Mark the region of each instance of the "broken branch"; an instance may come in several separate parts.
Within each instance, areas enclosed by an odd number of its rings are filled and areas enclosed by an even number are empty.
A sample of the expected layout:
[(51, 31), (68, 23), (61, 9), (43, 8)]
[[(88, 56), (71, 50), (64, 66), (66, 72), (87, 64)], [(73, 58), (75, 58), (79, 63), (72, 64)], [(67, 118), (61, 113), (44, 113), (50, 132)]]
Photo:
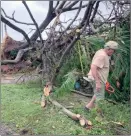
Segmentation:
[(35, 25), (31, 23), (27, 23), (19, 21), (14, 18), (15, 11), (13, 12), (12, 17), (8, 16), (2, 7), (1, 9), (3, 12), (6, 18), (10, 19), (16, 22), (17, 23), (28, 25)]
[(4, 22), (4, 23), (18, 32), (20, 32), (25, 38), (30, 45), (30, 40), (27, 34), (21, 29), (10, 22), (1, 15), (1, 21)]
[(32, 49), (33, 49), (33, 47), (29, 47), (29, 48), (19, 50), (19, 51), (15, 59), (13, 60), (5, 60), (1, 61), (1, 64), (13, 64), (18, 63), (21, 59), (24, 53)]
[(49, 96), (49, 101), (54, 105), (62, 110), (63, 112), (64, 113), (69, 117), (74, 120), (76, 121), (80, 121), (79, 122), (82, 127), (88, 126), (91, 126), (93, 124), (88, 120), (84, 118), (84, 117), (79, 114), (76, 114), (70, 111), (56, 101), (51, 99)]
[[(55, 19), (56, 14), (52, 11), (54, 11), (53, 6), (53, 1), (49, 1), (49, 7), (47, 15), (45, 19), (39, 27), (40, 32), (42, 33), (48, 25), (52, 20), (54, 17)], [(39, 35), (37, 30), (36, 30), (33, 35), (32, 35), (30, 39), (33, 41), (35, 41), (38, 37)]]
[(64, 31), (64, 32), (67, 31), (76, 19), (78, 16), (81, 10), (82, 2), (81, 0), (79, 8), (74, 18), (67, 27)]
[(22, 2), (25, 6), (30, 16), (36, 27), (41, 41), (42, 44), (43, 42), (42, 37), (40, 31), (38, 27), (38, 25), (35, 20), (28, 6), (29, 5), (27, 5), (25, 0), (22, 0)]
[[(65, 8), (64, 7), (63, 12), (75, 10), (79, 9), (79, 7), (76, 7), (72, 8), (68, 9), (70, 8)], [(82, 5), (82, 8), (84, 8), (88, 6), (88, 4), (84, 4), (86, 5)]]

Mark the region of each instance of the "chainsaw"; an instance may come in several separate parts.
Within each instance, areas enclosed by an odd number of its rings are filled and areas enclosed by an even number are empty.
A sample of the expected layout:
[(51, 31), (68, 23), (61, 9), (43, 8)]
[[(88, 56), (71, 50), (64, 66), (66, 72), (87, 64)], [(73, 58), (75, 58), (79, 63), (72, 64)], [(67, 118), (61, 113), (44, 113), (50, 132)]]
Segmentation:
[(114, 93), (114, 88), (110, 85), (111, 84), (107, 81), (105, 85), (105, 90), (110, 94)]

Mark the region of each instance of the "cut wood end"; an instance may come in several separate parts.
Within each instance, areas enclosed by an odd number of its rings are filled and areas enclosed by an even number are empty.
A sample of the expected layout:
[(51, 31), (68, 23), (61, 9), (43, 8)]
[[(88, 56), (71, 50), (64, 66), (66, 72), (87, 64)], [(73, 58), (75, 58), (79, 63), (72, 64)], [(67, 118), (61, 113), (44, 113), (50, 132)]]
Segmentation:
[(85, 126), (86, 124), (85, 120), (82, 118), (79, 120), (81, 126)]
[(81, 116), (82, 115), (78, 114), (75, 116), (79, 119)]
[(91, 121), (87, 121), (87, 125), (92, 126), (92, 122)]

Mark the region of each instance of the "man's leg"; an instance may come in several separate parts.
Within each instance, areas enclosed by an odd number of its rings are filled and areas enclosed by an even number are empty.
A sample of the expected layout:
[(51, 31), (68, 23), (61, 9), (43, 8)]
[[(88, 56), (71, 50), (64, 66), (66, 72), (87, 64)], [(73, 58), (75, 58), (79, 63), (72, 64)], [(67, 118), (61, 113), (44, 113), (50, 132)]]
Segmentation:
[(96, 96), (94, 94), (92, 98), (90, 101), (85, 107), (89, 109), (96, 107), (95, 106)]
[[(104, 99), (105, 87), (105, 86), (102, 82), (102, 87), (100, 91), (98, 93), (96, 90), (95, 85), (93, 89), (94, 90), (94, 94), (92, 98), (88, 104), (87, 103), (86, 108), (90, 109), (95, 107), (98, 101)], [(96, 103), (96, 104), (95, 105), (95, 103)]]
[(93, 90), (94, 94), (92, 98), (89, 103), (85, 106), (86, 108), (90, 109), (95, 107), (96, 95), (95, 96), (96, 86), (95, 81), (93, 81), (89, 82), (91, 83)]

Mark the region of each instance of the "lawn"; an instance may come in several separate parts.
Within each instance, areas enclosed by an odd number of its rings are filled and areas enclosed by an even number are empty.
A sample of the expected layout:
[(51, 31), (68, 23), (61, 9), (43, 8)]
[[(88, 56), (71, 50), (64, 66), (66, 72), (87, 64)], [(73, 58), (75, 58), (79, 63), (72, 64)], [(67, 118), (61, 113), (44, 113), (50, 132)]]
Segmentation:
[(54, 96), (53, 98), (64, 105), (65, 106), (73, 105), (73, 108), (69, 110), (75, 113), (79, 113), (83, 115), (92, 122), (93, 125), (91, 129), (87, 129), (80, 126), (79, 123), (72, 120), (70, 118), (63, 114), (61, 110), (54, 106), (50, 103), (43, 109), (41, 107), (39, 103), (41, 99), (42, 92), (41, 87), (39, 82), (29, 82), (31, 83), (21, 84), (9, 84), (5, 85), (5, 84), (1, 85), (1, 101), (2, 105), (1, 109), (2, 117), (2, 123), (4, 123), (9, 126), (15, 131), (18, 133), (24, 134), (25, 133), (38, 135), (39, 134), (46, 135), (44, 134), (65, 135), (85, 135), (89, 134), (96, 135), (118, 135), (120, 134), (125, 135), (129, 133), (130, 112), (130, 108), (129, 104), (120, 104), (122, 103), (116, 104), (110, 103), (106, 101), (102, 101), (99, 105), (99, 106), (103, 112), (103, 116), (102, 118), (96, 109), (91, 110), (89, 113), (83, 110), (83, 106), (85, 105), (84, 100), (88, 98), (86, 98), (77, 96), (78, 97), (73, 97), (77, 95), (70, 94), (66, 94), (62, 97), (58, 97), (58, 98)]

